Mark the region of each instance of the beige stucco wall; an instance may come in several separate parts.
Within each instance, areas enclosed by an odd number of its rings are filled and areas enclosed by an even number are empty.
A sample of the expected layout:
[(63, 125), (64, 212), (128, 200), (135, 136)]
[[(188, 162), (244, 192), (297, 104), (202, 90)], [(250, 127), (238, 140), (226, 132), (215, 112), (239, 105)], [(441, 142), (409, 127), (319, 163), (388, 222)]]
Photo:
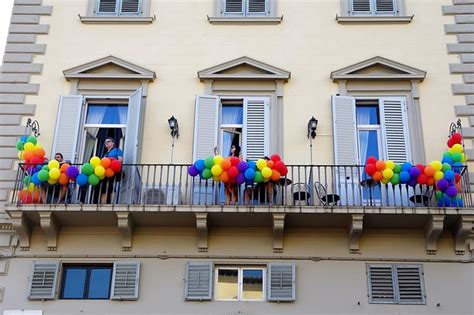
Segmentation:
[(289, 71), (293, 76), (284, 86), (284, 155), (287, 163), (309, 163), (309, 145), (306, 135), (306, 122), (313, 115), (319, 119), (318, 136), (314, 144), (315, 158), (318, 163), (332, 163), (332, 120), (330, 96), (338, 92), (337, 84), (328, 79), (330, 72), (378, 55), (426, 71), (428, 76), (420, 86), (420, 101), (425, 148), (428, 161), (441, 157), (449, 123), (455, 119), (453, 106), (459, 100), (451, 94), (448, 64), (457, 58), (446, 54), (446, 38), (442, 27), (453, 19), (441, 15), (441, 6), (449, 4), (449, 0), (426, 0), (408, 1), (406, 5), (407, 15), (415, 15), (410, 24), (338, 24), (333, 17), (340, 11), (339, 1), (278, 1), (278, 15), (284, 14), (283, 22), (276, 25), (217, 25), (208, 23), (206, 15), (213, 15), (214, 0), (184, 1), (151, 1), (151, 14), (156, 14), (157, 20), (149, 25), (86, 25), (81, 23), (77, 15), (86, 13), (88, 1), (76, 0), (67, 1), (45, 0), (43, 4), (55, 6), (51, 17), (42, 17), (51, 27), (49, 36), (39, 36), (38, 42), (47, 44), (47, 55), (34, 57), (44, 64), (43, 76), (34, 77), (34, 81), (42, 84), (39, 96), (28, 96), (27, 100), (38, 104), (36, 118), (43, 122), (41, 142), (50, 149), (55, 125), (46, 122), (55, 120), (59, 96), (70, 93), (70, 85), (61, 74), (64, 70), (111, 54), (154, 71), (159, 77), (150, 86), (147, 104), (142, 162), (169, 162), (171, 139), (168, 132), (167, 119), (173, 114), (179, 119), (181, 135), (176, 145), (175, 162), (191, 162), (192, 151), (194, 95), (204, 94), (204, 84), (198, 80), (195, 72), (245, 55)]

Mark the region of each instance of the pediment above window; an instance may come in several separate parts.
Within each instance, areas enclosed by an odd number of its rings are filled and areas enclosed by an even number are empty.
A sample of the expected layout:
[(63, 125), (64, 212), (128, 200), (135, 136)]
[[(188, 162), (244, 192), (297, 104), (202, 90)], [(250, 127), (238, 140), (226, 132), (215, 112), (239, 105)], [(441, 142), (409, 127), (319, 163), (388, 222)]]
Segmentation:
[(202, 70), (198, 72), (198, 76), (201, 81), (206, 80), (224, 80), (235, 79), (258, 80), (282, 80), (287, 81), (290, 77), (292, 73), (264, 63), (248, 57), (242, 57), (237, 59)]
[(331, 78), (333, 81), (346, 80), (418, 80), (422, 81), (426, 77), (426, 72), (385, 58), (378, 56), (335, 71), (331, 73)]
[(118, 58), (113, 56), (109, 56), (104, 58), (81, 65), (64, 71), (64, 75), (67, 80), (76, 79), (132, 79), (153, 81), (156, 77), (155, 72)]

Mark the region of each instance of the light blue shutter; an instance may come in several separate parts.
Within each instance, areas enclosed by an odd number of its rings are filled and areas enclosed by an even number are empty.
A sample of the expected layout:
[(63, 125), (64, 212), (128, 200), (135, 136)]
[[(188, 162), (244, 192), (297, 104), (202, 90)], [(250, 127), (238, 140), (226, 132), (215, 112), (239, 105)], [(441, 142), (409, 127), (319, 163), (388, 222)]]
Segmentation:
[(295, 292), (296, 283), (295, 266), (294, 264), (276, 264), (272, 263), (268, 264), (267, 287), (267, 300), (280, 302), (281, 301), (294, 301), (296, 293)]
[(392, 265), (374, 264), (376, 265), (367, 265), (367, 275), (369, 291), (369, 303), (379, 304), (391, 304), (395, 303), (396, 299), (396, 279)]
[(115, 262), (114, 264), (111, 289), (111, 299), (116, 300), (137, 300), (138, 298), (139, 283), (140, 273), (140, 261), (121, 261), (119, 262)]
[(214, 155), (214, 149), (217, 145), (218, 123), (219, 97), (215, 96), (197, 96), (195, 106), (195, 120), (194, 129), (193, 152), (193, 161), (200, 159), (204, 159), (210, 156)]
[(97, 12), (101, 14), (116, 14), (117, 12), (117, 1), (119, 0), (97, 0)]
[(189, 262), (186, 264), (185, 287), (185, 300), (196, 300), (200, 301), (212, 299), (212, 270), (213, 266), (211, 262)]
[(396, 270), (398, 289), (398, 302), (401, 304), (425, 304), (425, 293), (423, 277), (423, 271), (421, 265), (397, 265)]
[(351, 13), (354, 14), (370, 14), (371, 12), (371, 0), (351, 0)]
[(76, 162), (78, 157), (77, 154), (77, 146), (79, 139), (80, 126), (83, 104), (83, 95), (69, 95), (67, 96), (61, 96), (60, 98), (56, 124), (55, 131), (55, 135), (53, 143), (51, 156), (58, 152), (62, 153), (65, 160)]
[(121, 2), (120, 9), (120, 13), (126, 15), (138, 15), (140, 12), (140, 0), (122, 0)]
[(356, 123), (355, 102), (355, 98), (343, 96), (333, 96), (332, 100), (333, 114), (334, 153), (336, 165), (356, 165), (358, 160), (357, 156), (357, 142)]
[(53, 299), (55, 298), (59, 265), (58, 262), (38, 262), (33, 262), (32, 271), (30, 276), (30, 280), (28, 294), (28, 299), (33, 300), (40, 300)]
[(126, 134), (123, 153), (124, 155), (124, 163), (131, 164), (138, 163), (139, 157), (139, 150), (141, 142), (143, 123), (143, 116), (144, 112), (142, 98), (142, 89), (140, 88), (129, 96), (127, 120)]
[(242, 15), (244, 11), (242, 10), (244, 9), (243, 2), (245, 0), (223, 0), (224, 2), (224, 10), (225, 14), (232, 15)]
[(380, 98), (381, 119), (384, 143), (385, 159), (392, 160), (396, 163), (403, 163), (411, 160), (408, 125), (407, 112), (404, 98)]
[(249, 15), (265, 15), (267, 12), (267, 0), (248, 0), (247, 2), (248, 6), (247, 11)]
[(244, 100), (244, 117), (243, 140), (243, 158), (255, 161), (256, 160), (269, 155), (269, 102), (267, 98), (249, 98)]
[(395, 12), (395, 6), (394, 1), (396, 0), (374, 0), (376, 1), (375, 8), (376, 14), (394, 14)]

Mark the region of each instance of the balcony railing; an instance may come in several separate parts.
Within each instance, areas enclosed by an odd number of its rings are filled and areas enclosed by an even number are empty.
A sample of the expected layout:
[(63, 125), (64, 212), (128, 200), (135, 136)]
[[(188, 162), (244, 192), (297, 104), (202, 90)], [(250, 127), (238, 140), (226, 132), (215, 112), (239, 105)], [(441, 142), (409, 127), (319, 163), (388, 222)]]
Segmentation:
[[(25, 165), (20, 164), (12, 199), (13, 204), (27, 204), (31, 203), (48, 204), (115, 204), (138, 205), (184, 205), (189, 206), (198, 205), (215, 206), (235, 203), (244, 206), (299, 206), (352, 207), (427, 207), (438, 206), (433, 186), (417, 185), (412, 187), (405, 184), (395, 185), (376, 182), (367, 177), (362, 166), (320, 165), (288, 165), (288, 174), (277, 182), (255, 184), (251, 185), (246, 184), (226, 186), (222, 183), (189, 176), (187, 172), (188, 164), (124, 164), (121, 173), (109, 180), (102, 181), (96, 186), (79, 186), (72, 181), (67, 185), (50, 185), (46, 183), (32, 188)], [(462, 207), (472, 207), (472, 201), (467, 168), (465, 165), (460, 171), (460, 191), (458, 195), (462, 201)], [(230, 198), (233, 193), (236, 198)]]

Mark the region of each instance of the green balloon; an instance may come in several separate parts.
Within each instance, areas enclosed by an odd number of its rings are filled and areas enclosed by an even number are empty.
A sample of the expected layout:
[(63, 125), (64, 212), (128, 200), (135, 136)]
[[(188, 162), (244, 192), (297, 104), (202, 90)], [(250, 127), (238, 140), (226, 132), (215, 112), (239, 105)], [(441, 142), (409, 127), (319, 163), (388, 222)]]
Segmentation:
[(44, 170), (48, 172), (49, 172), (49, 168), (48, 165), (44, 165), (42, 168), (42, 170)]
[(460, 153), (455, 152), (457, 153), (452, 153), (451, 155), (453, 162), (461, 162), (462, 158), (462, 154)]
[(24, 142), (20, 140), (20, 142), (19, 140), (16, 144), (16, 148), (18, 151), (22, 151), (24, 147)]
[(38, 179), (43, 182), (47, 181), (49, 178), (49, 171), (48, 171), (44, 169), (42, 169), (42, 170), (38, 172)]
[(89, 163), (84, 163), (82, 167), (81, 168), (81, 173), (82, 173), (88, 176), (92, 174), (93, 174), (94, 170), (92, 165)]
[(400, 183), (400, 178), (399, 174), (397, 174), (395, 173), (392, 177), (390, 181), (392, 183), (390, 184), (397, 185)]
[(32, 182), (32, 180), (31, 176), (25, 176), (23, 180), (24, 185), (27, 186)]
[(99, 178), (94, 174), (92, 174), (88, 176), (88, 183), (93, 186), (97, 186), (95, 185), (99, 184)]
[(202, 177), (205, 179), (208, 179), (212, 177), (212, 173), (210, 169), (206, 168), (207, 169), (204, 169), (202, 173)]
[(448, 163), (443, 163), (442, 168), (442, 172), (447, 172), (445, 171), (451, 170), (451, 165)]
[(211, 169), (214, 164), (214, 160), (213, 157), (208, 157), (205, 161), (204, 163), (206, 168)]
[(27, 138), (27, 142), (33, 143), (35, 145), (37, 144), (37, 140), (36, 137), (32, 136), (31, 136)]
[(435, 197), (437, 201), (439, 201), (443, 199), (443, 193), (440, 191), (436, 191), (435, 193)]
[(260, 171), (256, 171), (255, 174), (254, 181), (257, 183), (259, 183), (263, 181), (263, 177)]
[(393, 170), (394, 173), (397, 174), (401, 172), (402, 168), (400, 164), (395, 164), (395, 166)]

